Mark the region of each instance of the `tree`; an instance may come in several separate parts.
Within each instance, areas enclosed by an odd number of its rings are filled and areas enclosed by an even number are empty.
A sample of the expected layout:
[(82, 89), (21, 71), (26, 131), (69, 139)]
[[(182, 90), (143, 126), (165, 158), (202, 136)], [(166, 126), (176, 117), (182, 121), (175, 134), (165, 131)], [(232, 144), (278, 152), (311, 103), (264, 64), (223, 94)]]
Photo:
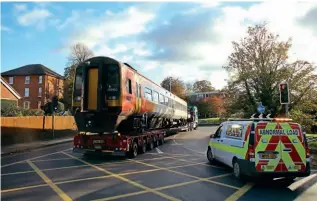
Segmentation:
[(93, 52), (85, 45), (80, 43), (77, 43), (71, 47), (71, 51), (68, 60), (67, 66), (64, 70), (64, 75), (65, 79), (64, 84), (64, 102), (67, 108), (71, 107), (72, 101), (73, 85), (75, 76), (75, 72), (78, 65), (79, 64), (90, 58), (94, 56)]
[(183, 99), (185, 99), (185, 85), (183, 81), (178, 78), (171, 77), (167, 77), (161, 82), (161, 86), (167, 90), (170, 91), (170, 86), (171, 88), (171, 92), (179, 97)]
[(201, 81), (196, 81), (193, 85), (193, 91), (196, 92), (205, 92), (214, 91), (215, 89), (216, 88), (212, 87), (211, 82), (207, 80), (199, 80)]
[(312, 74), (316, 67), (306, 61), (300, 60), (293, 62), (289, 62), (288, 52), (291, 45), (291, 39), (284, 41), (279, 41), (279, 36), (273, 34), (268, 31), (265, 23), (252, 27), (248, 27), (247, 36), (242, 39), (238, 42), (232, 42), (233, 46), (233, 51), (228, 58), (229, 62), (225, 67), (229, 73), (230, 77), (226, 91), (227, 97), (225, 103), (230, 114), (242, 114), (242, 116), (248, 117), (256, 112), (256, 108), (260, 102), (266, 107), (266, 111), (274, 116), (284, 115), (284, 108), (280, 105), (279, 94), (279, 84), (283, 81), (288, 81), (290, 90), (290, 99), (291, 103), (289, 109), (290, 113), (293, 110), (304, 107), (308, 108), (302, 104), (307, 101), (311, 103), (313, 99), (313, 86), (317, 83)]
[(207, 117), (211, 115), (219, 117), (225, 112), (224, 103), (222, 98), (215, 96), (211, 96), (213, 97), (209, 97), (201, 99), (198, 101), (197, 106), (199, 113), (205, 117)]

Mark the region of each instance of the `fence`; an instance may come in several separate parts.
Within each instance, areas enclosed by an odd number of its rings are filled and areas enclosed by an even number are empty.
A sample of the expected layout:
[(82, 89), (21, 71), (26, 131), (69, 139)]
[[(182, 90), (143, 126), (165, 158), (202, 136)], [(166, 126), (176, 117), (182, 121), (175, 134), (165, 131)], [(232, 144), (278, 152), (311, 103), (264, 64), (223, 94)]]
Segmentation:
[(75, 135), (77, 127), (74, 120), (74, 116), (54, 116), (54, 137), (52, 131), (52, 116), (29, 116), (27, 117), (1, 117), (1, 135), (2, 145), (14, 144), (15, 143), (21, 143), (39, 140), (46, 140), (53, 137), (56, 138)]

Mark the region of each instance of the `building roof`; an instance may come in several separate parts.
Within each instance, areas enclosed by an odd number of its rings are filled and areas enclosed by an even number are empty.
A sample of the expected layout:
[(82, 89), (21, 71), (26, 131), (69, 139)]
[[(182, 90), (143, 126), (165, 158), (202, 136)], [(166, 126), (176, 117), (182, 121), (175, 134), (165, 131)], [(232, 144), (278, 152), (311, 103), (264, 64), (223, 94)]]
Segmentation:
[(27, 65), (17, 68), (1, 73), (2, 76), (13, 76), (32, 75), (48, 75), (56, 77), (62, 79), (64, 79), (65, 78), (61, 75), (53, 71), (47, 67), (41, 64), (31, 64)]
[(17, 91), (12, 87), (11, 88), (10, 83), (9, 85), (1, 75), (0, 77), (0, 81), (13, 95), (17, 97), (17, 99), (21, 99), (21, 97)]

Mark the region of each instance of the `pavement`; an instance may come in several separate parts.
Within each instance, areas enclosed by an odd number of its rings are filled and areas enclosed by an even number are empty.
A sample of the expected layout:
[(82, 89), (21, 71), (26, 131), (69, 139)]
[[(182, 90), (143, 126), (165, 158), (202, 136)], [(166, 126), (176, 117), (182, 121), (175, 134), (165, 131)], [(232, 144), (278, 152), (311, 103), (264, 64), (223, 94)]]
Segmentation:
[(301, 200), (309, 201), (315, 199), (317, 195), (316, 187), (317, 179), (317, 172), (315, 171), (308, 177), (297, 179), (292, 184), (280, 179), (267, 183), (262, 181), (254, 182), (243, 182), (234, 178), (231, 169), (220, 164), (210, 165), (207, 160), (205, 154), (210, 134), (215, 132), (216, 127), (200, 127), (196, 131), (184, 132), (168, 137), (163, 145), (133, 159), (104, 157), (91, 156), (87, 157), (80, 154), (72, 153), (72, 143), (66, 143), (18, 154), (2, 157), (1, 162), (1, 192), (2, 200), (114, 200), (133, 200), (140, 201), (181, 200), (188, 201), (221, 200), (230, 201), (241, 200), (245, 201), (262, 200), (278, 201)]

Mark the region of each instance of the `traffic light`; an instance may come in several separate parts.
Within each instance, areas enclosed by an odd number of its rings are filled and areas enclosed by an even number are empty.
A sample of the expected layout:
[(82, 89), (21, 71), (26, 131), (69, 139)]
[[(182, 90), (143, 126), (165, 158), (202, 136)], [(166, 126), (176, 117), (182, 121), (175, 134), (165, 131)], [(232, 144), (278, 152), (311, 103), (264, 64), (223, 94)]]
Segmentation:
[(280, 86), (280, 103), (283, 104), (289, 104), (289, 90), (288, 83), (281, 83)]

